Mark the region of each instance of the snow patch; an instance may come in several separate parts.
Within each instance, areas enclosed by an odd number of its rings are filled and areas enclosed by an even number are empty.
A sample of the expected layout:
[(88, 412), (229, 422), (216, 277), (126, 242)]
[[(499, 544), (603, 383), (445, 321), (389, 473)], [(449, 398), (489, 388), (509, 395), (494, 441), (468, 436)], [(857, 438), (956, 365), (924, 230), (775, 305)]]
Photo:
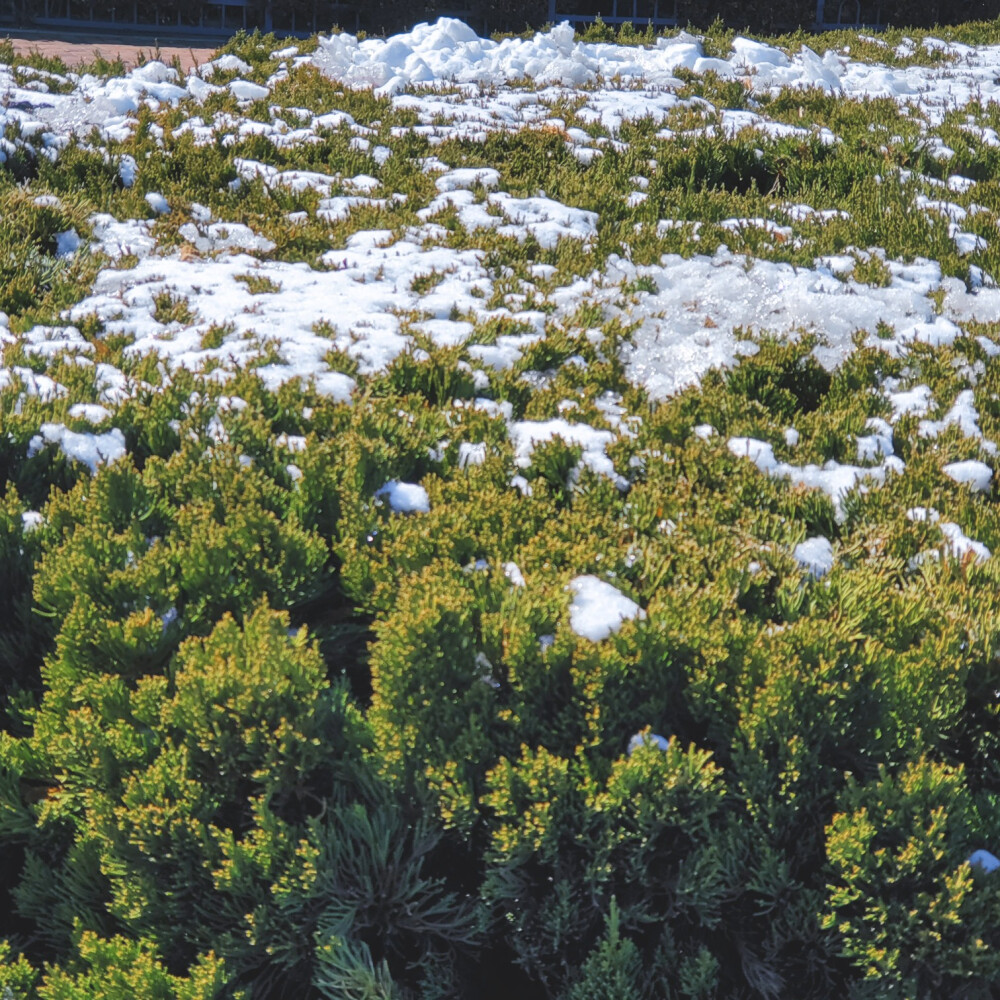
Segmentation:
[(610, 584), (592, 575), (583, 575), (573, 579), (568, 586), (573, 595), (570, 607), (570, 627), (575, 634), (595, 642), (600, 641), (617, 632), (625, 621), (645, 618), (646, 614), (637, 604)]
[(426, 513), (430, 511), (430, 503), (427, 491), (421, 485), (392, 480), (375, 492), (376, 497), (385, 499), (393, 511), (401, 513)]

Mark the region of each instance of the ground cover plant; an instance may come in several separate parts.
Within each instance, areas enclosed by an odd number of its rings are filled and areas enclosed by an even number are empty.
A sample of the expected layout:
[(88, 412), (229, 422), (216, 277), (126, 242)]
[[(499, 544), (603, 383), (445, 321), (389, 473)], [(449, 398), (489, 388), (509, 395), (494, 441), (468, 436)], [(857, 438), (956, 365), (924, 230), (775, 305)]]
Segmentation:
[(5, 65), (0, 190), (0, 996), (7, 1000), (118, 998), (798, 998), (987, 998), (997, 993), (1000, 902), (998, 511), (993, 491), (1000, 423), (1000, 124), (995, 23), (933, 33), (754, 40), (727, 33), (575, 38), (567, 28), (491, 41), (448, 19), (387, 41), (336, 34), (303, 44), (244, 34), (187, 77), (176, 67)]

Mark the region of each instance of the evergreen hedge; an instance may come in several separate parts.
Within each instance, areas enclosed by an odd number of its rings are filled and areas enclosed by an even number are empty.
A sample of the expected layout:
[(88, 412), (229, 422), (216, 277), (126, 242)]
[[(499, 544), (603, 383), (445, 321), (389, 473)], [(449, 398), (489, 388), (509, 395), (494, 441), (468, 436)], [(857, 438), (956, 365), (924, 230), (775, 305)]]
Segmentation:
[[(932, 505), (997, 553), (1000, 519), (994, 493), (972, 491), (941, 472), (955, 459), (996, 460), (985, 443), (1000, 438), (998, 323), (968, 323), (953, 344), (892, 354), (864, 342), (833, 372), (816, 362), (813, 338), (754, 336), (755, 354), (662, 402), (628, 383), (622, 357), (633, 331), (623, 308), (656, 290), (646, 274), (615, 289), (619, 310), (587, 300), (559, 315), (547, 295), (629, 250), (637, 264), (700, 251), (694, 228), (747, 254), (809, 266), (820, 255), (852, 250), (857, 283), (885, 285), (891, 260), (923, 254), (972, 284), (972, 266), (999, 272), (1000, 239), (962, 257), (944, 220), (913, 207), (952, 171), (978, 179), (973, 227), (995, 235), (1000, 206), (995, 147), (963, 123), (998, 124), (996, 107), (972, 103), (934, 127), (955, 151), (947, 166), (932, 157), (914, 120), (890, 102), (853, 102), (806, 90), (758, 98), (773, 119), (834, 128), (842, 139), (682, 133), (751, 98), (740, 83), (690, 77), (669, 138), (650, 119), (626, 123), (600, 159), (584, 167), (550, 129), (445, 139), (432, 152), (454, 166), (502, 165), (504, 186), (518, 196), (542, 189), (576, 207), (602, 210), (593, 247), (569, 239), (552, 248), (480, 233), (498, 308), (512, 295), (544, 316), (546, 336), (479, 385), (466, 350), (525, 330), (502, 314), (475, 323), (468, 345), (440, 348), (421, 336), (382, 371), (360, 374), (357, 358), (331, 347), (327, 362), (358, 380), (352, 402), (337, 402), (303, 382), (270, 391), (254, 365), (170, 371), (93, 316), (78, 322), (85, 355), (32, 353), (27, 333), (80, 300), (107, 259), (56, 256), (56, 236), (73, 227), (86, 236), (94, 210), (145, 218), (148, 190), (186, 207), (154, 223), (161, 250), (179, 246), (192, 202), (252, 224), (276, 245), (261, 258), (310, 262), (360, 229), (406, 230), (435, 192), (419, 161), (432, 153), (409, 111), (300, 67), (251, 107), (219, 94), (197, 112), (270, 120), (273, 108), (346, 109), (394, 154), (382, 164), (336, 129), (299, 148), (268, 147), (253, 134), (199, 148), (180, 128), (194, 107), (142, 111), (132, 136), (103, 148), (77, 138), (50, 159), (15, 131), (0, 179), (0, 293), (10, 315), (0, 399), (0, 995), (6, 1000), (512, 997), (564, 1000), (811, 998), (986, 1000), (1000, 990), (1000, 875), (969, 860), (1000, 849), (998, 558), (955, 557), (936, 525), (905, 512)], [(794, 461), (852, 460), (868, 419), (888, 416), (887, 383), (929, 386), (941, 407), (971, 389), (983, 436), (927, 435), (906, 415), (891, 430), (906, 470), (842, 500), (768, 476), (726, 446), (728, 436), (754, 435)], [(374, 173), (409, 200), (359, 210), (331, 227), (316, 219), (316, 194), (232, 185), (235, 158), (255, 155), (281, 167)], [(555, 438), (518, 466), (506, 420), (553, 420), (570, 400), (577, 420), (618, 434), (608, 450), (616, 480), (580, 467), (581, 446)], [(45, 420), (85, 428), (69, 407), (101, 400), (127, 454), (91, 472), (55, 448), (31, 446)], [(645, 612), (598, 642), (570, 627), (571, 580), (584, 573), (610, 581)], [(797, 242), (726, 230), (724, 219), (773, 214), (776, 197), (846, 210), (826, 225), (798, 220)], [(376, 494), (393, 479), (425, 487), (429, 511), (396, 513)], [(278, 40), (242, 37), (229, 46), (267, 80)], [(822, 577), (798, 562), (794, 547), (822, 534), (837, 558)], [(438, 215), (443, 246), (472, 245), (451, 208)], [(156, 304), (179, 330), (196, 322), (182, 297)], [(116, 181), (116, 157), (139, 163), (135, 189)], [(650, 173), (648, 202), (625, 202), (639, 172)], [(552, 113), (601, 133), (568, 99)], [(117, 368), (130, 390), (115, 399), (105, 378)], [(461, 444), (482, 446), (482, 464), (460, 461)], [(246, 276), (255, 294), (281, 294), (261, 276)], [(66, 393), (28, 392), (50, 378)], [(262, 341), (261, 364), (281, 347)], [(683, 223), (660, 233), (661, 215)]]

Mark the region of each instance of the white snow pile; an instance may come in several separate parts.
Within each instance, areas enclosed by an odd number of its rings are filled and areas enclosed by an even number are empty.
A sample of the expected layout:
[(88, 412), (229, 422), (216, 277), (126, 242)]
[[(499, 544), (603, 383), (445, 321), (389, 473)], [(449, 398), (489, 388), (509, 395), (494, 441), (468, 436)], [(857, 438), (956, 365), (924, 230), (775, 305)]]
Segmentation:
[(968, 485), (973, 492), (989, 492), (993, 472), (991, 468), (982, 461), (974, 460), (965, 460), (946, 464), (942, 470), (945, 475), (958, 483)]
[(645, 618), (646, 614), (637, 604), (612, 585), (593, 575), (582, 575), (571, 580), (567, 588), (573, 595), (569, 610), (571, 630), (577, 635), (594, 642), (600, 641), (617, 632), (625, 621)]
[(832, 544), (828, 539), (822, 536), (816, 536), (805, 540), (797, 545), (793, 552), (794, 557), (799, 564), (808, 573), (815, 578), (821, 577), (831, 570), (834, 562), (834, 553)]
[(85, 464), (92, 474), (96, 473), (99, 466), (112, 463), (125, 456), (127, 449), (124, 435), (121, 430), (114, 428), (104, 433), (82, 433), (69, 430), (64, 424), (54, 423), (42, 423), (38, 433), (29, 442), (28, 457), (33, 457), (50, 445), (56, 446), (70, 459)]
[(384, 498), (392, 511), (400, 513), (426, 513), (430, 511), (430, 503), (427, 491), (421, 485), (392, 480), (375, 492), (376, 498)]
[[(449, 82), (498, 86), (522, 80), (579, 87), (613, 79), (659, 86), (674, 84), (676, 71), (683, 69), (699, 74), (711, 71), (726, 79), (751, 79), (756, 90), (783, 87), (817, 87), (832, 93), (907, 98), (926, 94), (942, 74), (939, 67), (898, 69), (855, 62), (831, 50), (821, 57), (806, 45), (792, 57), (772, 46), (745, 37), (735, 37), (729, 58), (706, 57), (701, 40), (685, 31), (647, 47), (574, 41), (573, 28), (565, 22), (526, 39), (505, 39), (498, 42), (478, 37), (468, 25), (455, 19), (442, 18), (433, 24), (418, 24), (412, 31), (383, 39), (359, 39), (346, 33), (322, 39), (312, 61), (326, 74), (355, 87), (375, 88), (379, 94), (395, 94), (415, 86)], [(947, 65), (952, 77), (951, 100), (967, 100), (979, 91), (987, 101), (998, 89), (988, 60), (972, 47), (940, 42), (941, 48), (961, 62)]]
[(643, 746), (652, 746), (664, 752), (669, 748), (670, 743), (669, 739), (661, 735), (651, 732), (640, 732), (633, 735), (630, 739), (627, 748), (627, 752), (630, 757)]

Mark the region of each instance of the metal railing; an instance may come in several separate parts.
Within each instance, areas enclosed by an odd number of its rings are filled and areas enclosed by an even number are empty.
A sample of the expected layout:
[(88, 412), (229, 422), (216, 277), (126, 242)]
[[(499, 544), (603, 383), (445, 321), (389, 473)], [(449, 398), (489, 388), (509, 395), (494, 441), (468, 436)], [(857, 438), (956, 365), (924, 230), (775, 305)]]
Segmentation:
[(678, 0), (605, 0), (549, 0), (548, 21), (552, 23), (567, 21), (575, 25), (595, 24), (598, 18), (606, 24), (620, 25), (628, 22), (641, 29), (650, 24), (657, 28), (678, 25)]
[(298, 3), (272, 2), (268, 0), (181, 0), (60, 0), (1, 0), (0, 5), (0, 23), (12, 23), (24, 27), (93, 30), (119, 30), (125, 28), (143, 33), (170, 30), (182, 31), (186, 35), (218, 35), (256, 29), (303, 36), (326, 30), (337, 24), (348, 30), (357, 31), (361, 26), (362, 3), (337, 0), (306, 0)]
[[(864, 3), (860, 0), (817, 0), (815, 30), (833, 30), (844, 27), (858, 28), (862, 27), (876, 30), (886, 27), (883, 18), (881, 0)], [(832, 16), (835, 9), (837, 14)]]

